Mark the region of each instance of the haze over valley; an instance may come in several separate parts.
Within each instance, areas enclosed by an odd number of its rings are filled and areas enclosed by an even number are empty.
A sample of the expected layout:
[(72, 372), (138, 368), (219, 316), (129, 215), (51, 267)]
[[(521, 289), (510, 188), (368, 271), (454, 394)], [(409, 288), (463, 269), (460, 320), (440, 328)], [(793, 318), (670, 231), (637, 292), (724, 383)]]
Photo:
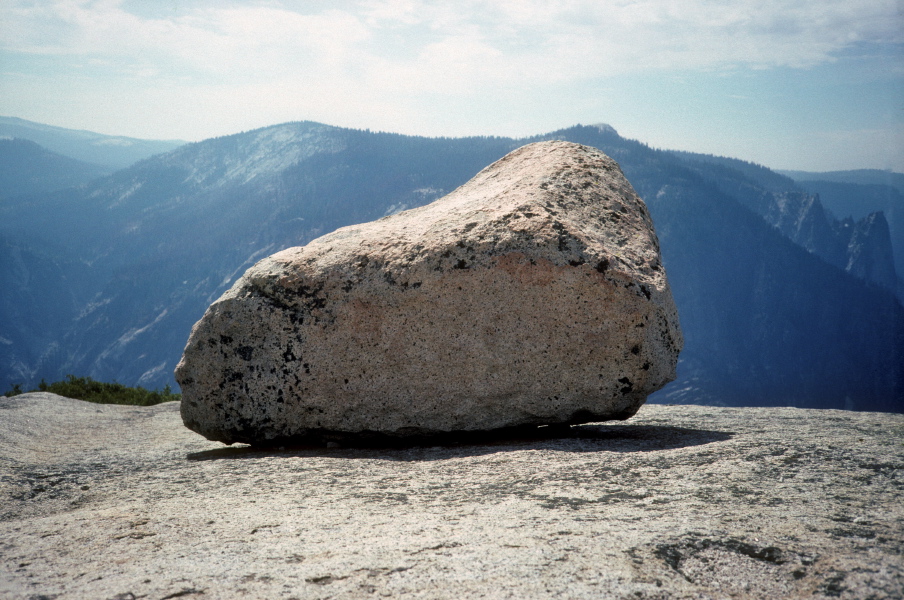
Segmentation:
[[(487, 165), (521, 145), (544, 139), (563, 139), (599, 148), (617, 161), (652, 213), (686, 340), (675, 381), (653, 396), (651, 401), (727, 405), (777, 405), (904, 411), (904, 311), (895, 260), (904, 246), (899, 218), (904, 209), (897, 180), (884, 171), (859, 173), (860, 184), (846, 180), (823, 189), (817, 174), (794, 174), (797, 180), (742, 160), (653, 148), (623, 137), (608, 125), (578, 126), (521, 139), (497, 137), (430, 138), (348, 129), (310, 122), (292, 122), (180, 146), (158, 155), (154, 143), (145, 143), (147, 158), (104, 176), (86, 158), (98, 138), (55, 152), (23, 138), (0, 140), (7, 164), (31, 164), (30, 170), (7, 169), (2, 180), (0, 215), (0, 389), (19, 384), (25, 389), (72, 374), (151, 388), (174, 384), (173, 373), (193, 323), (252, 263), (278, 250), (302, 244), (342, 226), (362, 222), (427, 203), (455, 189)], [(46, 131), (36, 124), (16, 122), (18, 135)], [(821, 201), (821, 188), (833, 199), (832, 210)]]
[(614, 158), (650, 209), (686, 340), (675, 381), (654, 395), (652, 401), (736, 405), (782, 405), (904, 411), (904, 181), (904, 23), (899, 3), (892, 0), (708, 0), (453, 2), (422, 0), (354, 0), (344, 3), (255, 0), (150, 3), (131, 0), (10, 0), (0, 4), (0, 183), (0, 393), (74, 375), (152, 388), (175, 384), (173, 372), (194, 322), (247, 268), (275, 251), (305, 243), (345, 225), (365, 222), (439, 199), (509, 152), (530, 142), (557, 138), (595, 147)]

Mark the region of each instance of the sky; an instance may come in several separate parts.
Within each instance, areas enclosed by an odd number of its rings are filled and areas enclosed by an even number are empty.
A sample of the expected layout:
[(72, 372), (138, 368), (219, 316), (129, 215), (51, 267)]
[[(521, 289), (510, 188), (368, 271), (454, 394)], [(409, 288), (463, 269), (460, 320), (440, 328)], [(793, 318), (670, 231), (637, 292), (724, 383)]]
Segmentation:
[(904, 171), (904, 0), (364, 0), (360, 1), (0, 0), (0, 114), (65, 127), (140, 138), (196, 141), (289, 121), (310, 120), (338, 126), (430, 136), (491, 135), (525, 137), (580, 124), (608, 123), (622, 135), (656, 147), (730, 156), (774, 168), (816, 171), (870, 168)]

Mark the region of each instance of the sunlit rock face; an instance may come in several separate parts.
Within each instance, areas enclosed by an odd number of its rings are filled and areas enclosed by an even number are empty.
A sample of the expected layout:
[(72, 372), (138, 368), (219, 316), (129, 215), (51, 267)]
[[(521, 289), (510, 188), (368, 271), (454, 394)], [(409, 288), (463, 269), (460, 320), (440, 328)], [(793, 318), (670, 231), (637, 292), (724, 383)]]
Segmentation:
[(629, 418), (651, 393), (673, 379), (682, 336), (649, 212), (614, 161), (596, 149), (557, 140), (526, 145), (492, 164), (459, 189), (429, 205), (362, 225), (343, 228), (301, 247), (287, 249), (259, 262), (210, 308), (193, 330), (175, 375), (183, 391), (182, 415), (186, 425), (211, 440), (268, 444), (330, 433), (375, 433), (401, 436)]

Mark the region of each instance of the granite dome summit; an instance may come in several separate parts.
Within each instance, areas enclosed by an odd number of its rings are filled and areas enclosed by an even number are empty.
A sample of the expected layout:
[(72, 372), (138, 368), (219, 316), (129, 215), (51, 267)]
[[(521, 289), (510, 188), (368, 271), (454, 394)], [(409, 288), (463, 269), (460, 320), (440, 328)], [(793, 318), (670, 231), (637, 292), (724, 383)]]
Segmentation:
[(537, 430), (531, 435), (466, 443), (394, 448), (294, 448), (285, 450), (224, 447), (182, 427), (177, 402), (145, 407), (98, 405), (41, 392), (0, 399), (0, 459), (6, 470), (0, 484), (0, 598), (134, 598), (315, 598), (358, 599), (362, 597), (578, 599), (786, 599), (853, 600), (900, 597), (904, 579), (900, 550), (904, 542), (904, 492), (901, 485), (903, 416), (851, 411), (646, 405), (629, 421)]

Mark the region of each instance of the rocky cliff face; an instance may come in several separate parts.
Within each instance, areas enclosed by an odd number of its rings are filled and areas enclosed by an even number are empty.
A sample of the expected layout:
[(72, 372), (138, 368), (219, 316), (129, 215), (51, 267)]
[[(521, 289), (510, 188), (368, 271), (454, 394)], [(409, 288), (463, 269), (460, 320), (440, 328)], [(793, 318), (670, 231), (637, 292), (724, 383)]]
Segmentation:
[(904, 174), (887, 171), (868, 170), (825, 173), (813, 173), (789, 172), (799, 187), (812, 194), (817, 194), (825, 207), (838, 217), (844, 219), (850, 217), (854, 220), (860, 220), (874, 212), (882, 212), (888, 223), (894, 249), (895, 263), (900, 278), (901, 272), (904, 268)]
[(714, 600), (899, 598), (904, 590), (904, 569), (899, 551), (904, 543), (904, 416), (820, 410), (645, 405), (629, 422), (589, 424), (556, 431), (543, 428), (519, 437), (462, 439), (415, 447), (249, 449), (245, 447), (225, 448), (182, 427), (177, 403), (144, 408), (90, 404), (45, 393), (0, 398), (0, 461), (5, 466), (0, 485), (0, 597), (7, 598), (331, 598), (392, 597), (421, 598), (584, 598)]
[(883, 213), (875, 212), (857, 221), (849, 217), (839, 221), (826, 211), (817, 195), (793, 192), (767, 194), (759, 209), (766, 221), (772, 224), (790, 239), (817, 256), (859, 278), (894, 292), (897, 284), (897, 276), (888, 224)]
[(754, 205), (758, 213), (787, 237), (808, 251), (841, 268), (846, 268), (849, 261), (848, 245), (851, 232), (833, 222), (816, 196), (798, 192), (775, 192), (763, 194), (761, 203)]
[(794, 242), (811, 253), (861, 279), (880, 286), (895, 294), (899, 278), (896, 271), (895, 250), (888, 222), (883, 211), (874, 211), (857, 219), (847, 216), (839, 221), (824, 205), (818, 194), (800, 190), (794, 182), (766, 169), (734, 160), (679, 152), (696, 171), (719, 188), (735, 197)]
[(887, 289), (895, 291), (898, 278), (895, 265), (888, 223), (882, 212), (875, 212), (856, 222), (849, 218), (842, 221), (842, 227), (850, 230), (850, 237), (848, 242), (846, 271), (867, 281), (874, 282)]

